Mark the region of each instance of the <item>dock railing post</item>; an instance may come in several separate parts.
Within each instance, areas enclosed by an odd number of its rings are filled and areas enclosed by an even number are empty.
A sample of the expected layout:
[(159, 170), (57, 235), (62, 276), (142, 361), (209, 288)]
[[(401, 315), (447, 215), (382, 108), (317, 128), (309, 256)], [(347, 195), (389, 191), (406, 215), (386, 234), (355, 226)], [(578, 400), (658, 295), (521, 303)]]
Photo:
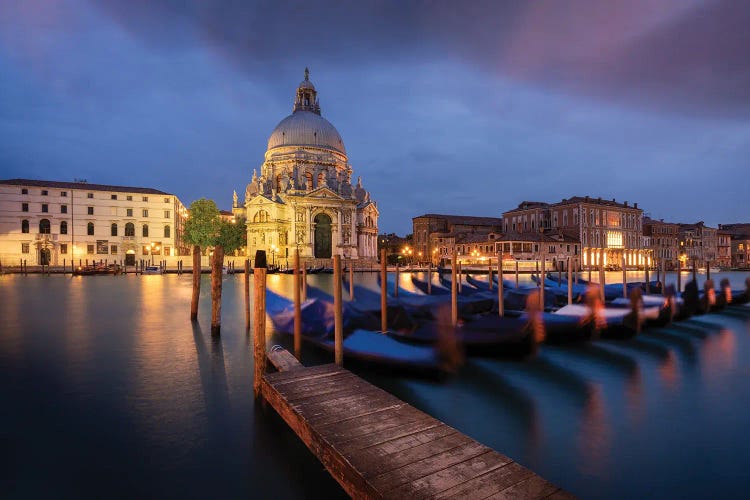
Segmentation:
[(296, 248), (294, 258), (294, 269), (293, 273), (294, 279), (294, 329), (293, 333), (294, 345), (294, 354), (297, 360), (301, 361), (301, 331), (302, 327), (301, 308), (301, 299), (302, 287), (300, 279), (300, 268), (299, 249)]
[(338, 366), (343, 366), (343, 315), (342, 292), (342, 279), (341, 256), (337, 254), (334, 257), (334, 334), (335, 362)]
[(569, 305), (573, 303), (573, 298), (572, 300), (573, 295), (572, 290), (573, 292), (573, 276), (572, 278), (573, 272), (572, 267), (573, 259), (569, 256), (567, 260), (568, 273), (567, 274), (567, 281), (568, 303)]
[(254, 273), (254, 340), (253, 344), (254, 362), (254, 393), (256, 398), (260, 396), (262, 379), (266, 364), (266, 344), (265, 331), (266, 309), (266, 263), (265, 252), (258, 250), (256, 254)]
[(381, 252), (381, 330), (383, 333), (387, 332), (387, 272), (386, 249), (382, 249)]
[(625, 253), (623, 251), (621, 262), (622, 260), (622, 268), (623, 292), (623, 296), (624, 298), (628, 298), (627, 288), (626, 261)]
[(451, 321), (453, 326), (456, 326), (458, 322), (458, 305), (457, 301), (458, 289), (458, 283), (456, 278), (458, 270), (457, 258), (457, 254), (454, 252), (452, 262), (452, 268), (451, 291)]
[(249, 329), (251, 324), (250, 301), (250, 264), (248, 258), (245, 261), (245, 280), (244, 285), (245, 299), (245, 303), (246, 329)]
[[(498, 294), (498, 313), (500, 317), (504, 317), (504, 288), (502, 272), (502, 253), (498, 252), (498, 288), (497, 286)], [(490, 282), (492, 282), (492, 278), (490, 275)]]

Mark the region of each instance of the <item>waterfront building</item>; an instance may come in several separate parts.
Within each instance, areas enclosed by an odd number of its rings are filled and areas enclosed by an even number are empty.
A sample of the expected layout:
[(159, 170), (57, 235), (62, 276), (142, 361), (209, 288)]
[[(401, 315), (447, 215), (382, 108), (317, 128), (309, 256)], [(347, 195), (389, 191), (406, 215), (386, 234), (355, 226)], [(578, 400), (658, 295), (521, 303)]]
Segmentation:
[(342, 138), (334, 126), (322, 116), (316, 89), (309, 79), (309, 73), (306, 68), (304, 79), (297, 88), (292, 113), (281, 121), (271, 133), (259, 176), (255, 169), (241, 203), (235, 191), (233, 199), (233, 214), (247, 218), (247, 251), (252, 256), (259, 249), (276, 255), (277, 259), (289, 259), (297, 249), (303, 258), (327, 259), (337, 254), (349, 259), (376, 259), (379, 211), (376, 204), (362, 185), (361, 178), (353, 185), (351, 179), (353, 173)]
[(679, 232), (680, 258), (684, 260), (689, 267), (695, 260), (699, 266), (704, 265), (708, 261), (713, 264), (716, 264), (717, 254), (717, 229), (706, 226), (703, 221), (690, 224), (679, 224)]
[(732, 234), (728, 231), (719, 229), (717, 232), (717, 255), (716, 262), (719, 268), (724, 269), (729, 269), (732, 265)]
[[(431, 260), (434, 264), (451, 259), (454, 251), (465, 256), (474, 251), (479, 251), (480, 247), (484, 249), (484, 253), (491, 254), (493, 245), (488, 241), (494, 238), (502, 232), (502, 218), (436, 214), (425, 214), (413, 218), (413, 245), (416, 252), (427, 260)], [(484, 241), (483, 247), (479, 244)]]
[(545, 259), (548, 263), (546, 268), (567, 270), (567, 257), (574, 259), (573, 267), (580, 263), (580, 243), (577, 237), (563, 231), (535, 232), (512, 232), (504, 234), (494, 242), (494, 248), (495, 254), (502, 253), (502, 258), (505, 262), (509, 260), (532, 261)]
[(583, 267), (603, 265), (610, 268), (620, 268), (624, 256), (627, 268), (642, 267), (650, 262), (650, 252), (643, 247), (642, 217), (643, 213), (636, 202), (631, 206), (627, 201), (620, 203), (613, 200), (577, 196), (554, 203), (523, 201), (517, 208), (503, 213), (503, 229), (505, 233), (517, 233), (522, 234), (546, 232), (561, 232), (569, 237), (577, 239), (580, 245)]
[(733, 224), (720, 224), (719, 229), (721, 233), (730, 234), (731, 240), (731, 247), (730, 252), (731, 258), (730, 267), (738, 269), (750, 269), (750, 223), (735, 223)]
[(649, 217), (644, 217), (643, 222), (644, 248), (650, 250), (652, 256), (660, 265), (663, 261), (669, 269), (676, 269), (678, 265), (679, 251), (679, 239), (680, 225), (676, 223), (664, 222), (664, 219), (656, 220)]
[(26, 260), (27, 265), (61, 265), (75, 261), (107, 261), (134, 265), (138, 259), (160, 260), (164, 257), (187, 254), (182, 238), (184, 222), (187, 216), (187, 211), (176, 195), (153, 188), (117, 186), (96, 184), (23, 179), (0, 180), (0, 261), (4, 265), (18, 265), (21, 260)]

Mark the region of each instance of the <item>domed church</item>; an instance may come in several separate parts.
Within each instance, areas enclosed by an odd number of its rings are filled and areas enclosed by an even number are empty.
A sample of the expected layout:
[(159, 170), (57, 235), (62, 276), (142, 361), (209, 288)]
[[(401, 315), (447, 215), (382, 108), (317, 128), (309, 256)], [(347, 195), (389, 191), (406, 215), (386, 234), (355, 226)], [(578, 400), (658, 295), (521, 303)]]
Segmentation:
[(306, 67), (304, 79), (297, 88), (292, 114), (281, 120), (270, 136), (260, 174), (255, 170), (245, 192), (244, 203), (239, 203), (236, 191), (233, 200), (233, 212), (235, 216), (245, 216), (247, 221), (247, 255), (254, 256), (256, 250), (266, 250), (270, 264), (273, 257), (277, 264), (291, 262), (295, 249), (299, 249), (302, 258), (327, 259), (337, 254), (347, 259), (373, 259), (377, 256), (378, 212), (377, 205), (362, 186), (361, 177), (352, 185), (352, 170), (342, 138), (334, 126), (322, 116), (316, 90), (309, 78), (309, 72)]

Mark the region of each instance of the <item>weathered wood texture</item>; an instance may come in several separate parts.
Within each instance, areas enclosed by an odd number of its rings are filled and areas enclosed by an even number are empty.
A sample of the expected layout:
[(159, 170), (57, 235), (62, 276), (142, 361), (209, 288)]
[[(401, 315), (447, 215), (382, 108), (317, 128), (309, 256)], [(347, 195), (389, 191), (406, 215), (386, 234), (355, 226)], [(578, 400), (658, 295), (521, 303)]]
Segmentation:
[(566, 499), (572, 496), (504, 456), (466, 436), (340, 367), (330, 364), (263, 375), (262, 395), (302, 440), (350, 496), (358, 498), (545, 498), (556, 493)]

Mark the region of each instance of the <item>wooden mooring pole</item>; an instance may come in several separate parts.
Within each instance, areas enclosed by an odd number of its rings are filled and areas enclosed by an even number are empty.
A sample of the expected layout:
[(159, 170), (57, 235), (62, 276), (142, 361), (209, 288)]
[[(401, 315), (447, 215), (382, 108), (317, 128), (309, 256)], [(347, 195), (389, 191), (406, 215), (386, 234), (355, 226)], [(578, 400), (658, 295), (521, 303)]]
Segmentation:
[(293, 333), (294, 345), (294, 356), (301, 361), (301, 331), (302, 327), (301, 308), (301, 301), (302, 285), (300, 279), (300, 267), (299, 250), (296, 248), (294, 258), (294, 312), (294, 329)]
[(249, 329), (251, 324), (250, 301), (250, 263), (247, 258), (245, 261), (245, 280), (244, 285), (245, 297), (246, 329)]
[(623, 252), (621, 260), (622, 264), (622, 275), (623, 285), (622, 283), (623, 289), (623, 297), (626, 298), (628, 297), (627, 288), (627, 277), (626, 260), (625, 253)]
[(491, 292), (493, 288), (493, 269), (491, 261), (491, 258), (488, 258), (488, 288)]
[(355, 261), (350, 260), (349, 265), (349, 288), (350, 300), (353, 301), (355, 300), (354, 291), (354, 269), (353, 262)]
[(428, 264), (427, 281), (427, 291), (428, 295), (431, 295), (432, 290), (431, 289), (431, 283), (432, 275), (431, 264), (432, 263)]
[(458, 305), (457, 301), (458, 289), (458, 283), (456, 278), (458, 269), (457, 258), (457, 254), (454, 252), (452, 262), (452, 268), (451, 291), (451, 321), (453, 326), (456, 326), (458, 323)]
[(681, 277), (682, 269), (681, 264), (682, 266), (682, 262), (678, 257), (677, 266), (677, 292), (680, 293), (682, 292), (682, 282), (681, 284), (682, 279)]
[(650, 294), (650, 286), (649, 267), (650, 267), (649, 263), (649, 259), (647, 258), (645, 266), (645, 272), (646, 292), (648, 294)]
[[(500, 317), (504, 317), (504, 288), (502, 270), (502, 253), (498, 252), (498, 285), (497, 289), (498, 293), (498, 313)], [(492, 282), (492, 276), (490, 276), (490, 282)]]
[(605, 275), (604, 254), (602, 249), (602, 253), (600, 253), (599, 277), (601, 292), (601, 296), (602, 302), (605, 302), (605, 290), (604, 288), (606, 283), (605, 282), (606, 278)]
[(393, 293), (394, 297), (398, 297), (399, 274), (399, 266), (397, 262), (395, 269), (395, 274), (394, 289)]
[(452, 274), (452, 280), (456, 281), (457, 279), (457, 289), (460, 294), (462, 290), (462, 282), (461, 278), (462, 270), (462, 266), (460, 262), (458, 262), (457, 265), (458, 272), (456, 274), (455, 270)]
[(305, 301), (307, 297), (307, 269), (306, 265), (302, 267), (302, 281), (301, 288), (302, 292), (301, 299), (303, 301)]
[(538, 260), (538, 264), (541, 264), (542, 276), (539, 281), (540, 291), (540, 309), (543, 313), (545, 304), (545, 288), (543, 275), (545, 274), (546, 262), (546, 258), (542, 258), (540, 262)]
[(254, 362), (254, 379), (253, 383), (255, 398), (260, 396), (262, 379), (266, 364), (266, 345), (265, 332), (266, 310), (266, 272), (265, 251), (258, 251), (256, 254), (256, 259), (254, 271), (254, 340), (253, 344)]
[(573, 260), (570, 256), (567, 259), (568, 272), (567, 273), (567, 283), (568, 303), (569, 305), (573, 303), (573, 276), (572, 278), (573, 271), (572, 266)]
[(342, 291), (342, 280), (341, 255), (334, 255), (334, 335), (335, 363), (339, 366), (343, 366), (343, 314)]
[(387, 272), (386, 249), (382, 249), (381, 252), (381, 331), (385, 333), (387, 330)]
[(517, 259), (515, 262), (515, 288), (518, 289), (519, 287), (519, 263)]

